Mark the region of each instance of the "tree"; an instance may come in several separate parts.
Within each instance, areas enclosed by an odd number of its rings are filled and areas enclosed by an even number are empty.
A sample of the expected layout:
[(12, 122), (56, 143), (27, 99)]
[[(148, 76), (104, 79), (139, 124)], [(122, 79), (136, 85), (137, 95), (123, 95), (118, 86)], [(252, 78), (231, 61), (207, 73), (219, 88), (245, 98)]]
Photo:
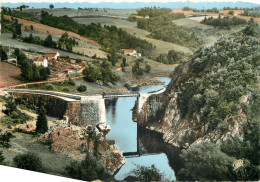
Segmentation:
[(151, 66), (150, 65), (146, 63), (145, 66), (145, 71), (146, 73), (150, 73), (151, 71)]
[(13, 162), (15, 167), (23, 169), (32, 170), (32, 171), (45, 172), (45, 170), (42, 163), (40, 158), (36, 155), (33, 153), (29, 152), (24, 154), (19, 154), (14, 157)]
[(43, 44), (44, 46), (49, 47), (56, 48), (56, 44), (53, 40), (51, 35), (48, 35), (44, 41)]
[(184, 163), (184, 167), (179, 171), (178, 175), (180, 176), (180, 180), (192, 180), (190, 181), (198, 180), (202, 181), (209, 180), (226, 180), (230, 179), (231, 173), (230, 173), (233, 169), (233, 164), (235, 161), (235, 159), (230, 157), (224, 153), (220, 151), (220, 147), (218, 145), (210, 143), (204, 142), (183, 151), (180, 155), (180, 156)]
[(3, 153), (3, 151), (0, 151), (0, 165), (4, 165), (5, 164), (4, 160), (5, 160)]
[(40, 79), (40, 75), (38, 67), (34, 64), (32, 64), (32, 72), (33, 74), (32, 81), (39, 81)]
[(21, 35), (22, 34), (21, 27), (22, 25), (18, 23), (18, 21), (16, 18), (15, 23), (15, 32), (14, 33), (18, 35)]
[(85, 76), (84, 78), (88, 81), (92, 82), (96, 82), (100, 78), (99, 73), (100, 72), (99, 68), (98, 68), (94, 66), (90, 66), (86, 68), (83, 70), (83, 75)]
[(77, 90), (80, 92), (84, 92), (88, 89), (87, 88), (85, 85), (81, 85), (77, 87)]
[(14, 137), (12, 133), (8, 132), (5, 133), (0, 135), (0, 146), (7, 148), (11, 147), (10, 146), (10, 139)]
[(8, 115), (11, 115), (12, 112), (17, 111), (18, 111), (17, 108), (16, 104), (15, 103), (14, 99), (10, 99), (9, 102), (8, 100), (5, 106), (7, 108), (3, 111), (6, 115), (10, 116)]
[(25, 78), (25, 79), (30, 81), (33, 80), (33, 72), (32, 65), (28, 60), (24, 60), (21, 66), (21, 76)]
[(52, 5), (51, 3), (49, 6), (50, 9), (53, 9), (54, 7), (53, 3)]
[[(152, 181), (163, 181), (163, 174), (161, 174), (157, 168), (153, 165), (150, 167), (138, 166), (137, 169), (133, 170), (132, 172), (134, 175), (134, 177), (132, 177), (134, 181), (143, 181), (147, 182)], [(129, 178), (128, 176), (126, 179)]]
[(39, 69), (40, 79), (41, 80), (47, 80), (49, 73), (48, 75), (48, 71), (49, 69), (42, 66), (41, 66), (37, 69)]
[(91, 158), (90, 156), (86, 156), (86, 158), (82, 161), (80, 162), (76, 161), (72, 162), (69, 166), (68, 165), (65, 169), (68, 175), (73, 178), (86, 181), (90, 181), (99, 179), (100, 180), (105, 180), (111, 176), (109, 174), (105, 172), (104, 168), (99, 164), (97, 163), (96, 159)]
[(123, 58), (122, 63), (124, 68), (125, 66), (126, 68), (126, 58)]
[(46, 133), (44, 132), (48, 131), (48, 124), (46, 116), (46, 111), (42, 105), (38, 111), (38, 115), (36, 125), (36, 132), (41, 133)]
[(5, 60), (7, 60), (7, 53), (5, 49), (1, 46), (0, 47), (0, 56), (2, 61)]

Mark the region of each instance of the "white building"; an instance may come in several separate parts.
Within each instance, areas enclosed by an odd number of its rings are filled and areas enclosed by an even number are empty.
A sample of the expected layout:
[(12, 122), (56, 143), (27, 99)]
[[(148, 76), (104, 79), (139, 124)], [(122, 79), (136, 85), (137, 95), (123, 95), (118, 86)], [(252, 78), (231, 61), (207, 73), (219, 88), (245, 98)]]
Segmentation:
[(47, 51), (45, 54), (45, 56), (48, 60), (53, 59), (57, 60), (57, 59), (60, 55), (59, 51)]
[(33, 63), (37, 65), (35, 66), (39, 66), (48, 67), (48, 61), (46, 57), (40, 57), (36, 56), (33, 60)]
[(132, 49), (122, 49), (123, 53), (123, 54), (136, 57), (141, 57), (141, 53), (137, 53), (136, 50)]

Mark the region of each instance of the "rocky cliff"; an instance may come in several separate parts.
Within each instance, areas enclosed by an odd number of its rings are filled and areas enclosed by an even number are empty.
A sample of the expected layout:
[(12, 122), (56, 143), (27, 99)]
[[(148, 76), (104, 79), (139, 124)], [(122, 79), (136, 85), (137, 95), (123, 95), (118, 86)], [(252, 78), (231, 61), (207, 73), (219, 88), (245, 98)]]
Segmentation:
[(164, 134), (164, 141), (180, 148), (187, 148), (192, 145), (204, 141), (209, 141), (219, 144), (231, 137), (236, 137), (244, 138), (243, 128), (247, 123), (251, 108), (259, 88), (259, 51), (260, 39), (253, 36), (248, 36), (244, 34), (240, 34), (232, 36), (227, 40), (220, 40), (214, 45), (202, 48), (196, 52), (191, 60), (177, 67), (172, 75), (172, 79), (165, 92), (158, 95), (152, 95), (143, 106), (138, 120), (141, 125)]
[(197, 118), (185, 117), (181, 117), (181, 112), (178, 107), (177, 100), (179, 94), (178, 89), (179, 83), (186, 79), (187, 75), (187, 69), (186, 64), (177, 68), (175, 72), (172, 76), (172, 79), (165, 92), (161, 94), (157, 95), (152, 95), (144, 105), (141, 112), (139, 116), (139, 124), (151, 130), (157, 131), (163, 134), (164, 141), (172, 145), (181, 149), (183, 148), (187, 148), (192, 145), (204, 141), (210, 141), (214, 143), (221, 143), (225, 140), (232, 136), (233, 137), (238, 136), (243, 138), (243, 128), (247, 121), (247, 117), (244, 113), (240, 113), (231, 117), (227, 121), (223, 122), (214, 130), (210, 130), (204, 126), (202, 122)]

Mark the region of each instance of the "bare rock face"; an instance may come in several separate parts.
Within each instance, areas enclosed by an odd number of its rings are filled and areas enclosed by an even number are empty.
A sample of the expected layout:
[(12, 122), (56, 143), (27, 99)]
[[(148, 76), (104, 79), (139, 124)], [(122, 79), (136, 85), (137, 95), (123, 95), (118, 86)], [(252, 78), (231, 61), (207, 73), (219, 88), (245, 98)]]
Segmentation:
[(50, 131), (45, 134), (41, 136), (40, 140), (43, 141), (51, 143), (52, 150), (59, 152), (61, 151), (65, 151), (82, 150), (86, 149), (86, 145), (87, 141), (83, 139), (80, 138), (80, 127), (72, 126), (74, 127), (63, 126), (59, 126), (61, 127), (54, 127), (50, 129)]
[(35, 122), (33, 123), (29, 123), (23, 124), (16, 126), (15, 130), (16, 129), (20, 131), (27, 132), (34, 132), (36, 130), (36, 126)]

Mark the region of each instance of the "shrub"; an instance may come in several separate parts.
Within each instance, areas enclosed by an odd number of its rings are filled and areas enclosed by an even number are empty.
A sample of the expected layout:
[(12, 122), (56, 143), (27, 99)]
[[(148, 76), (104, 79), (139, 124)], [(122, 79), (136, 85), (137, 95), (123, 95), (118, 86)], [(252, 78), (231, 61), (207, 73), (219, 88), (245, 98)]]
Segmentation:
[(202, 181), (209, 180), (225, 180), (229, 179), (230, 172), (230, 168), (232, 170), (232, 166), (235, 161), (235, 159), (230, 157), (224, 153), (220, 151), (220, 147), (218, 145), (210, 143), (205, 142), (192, 147), (186, 150), (184, 150), (180, 156), (184, 163), (184, 167), (179, 171), (179, 174), (180, 180), (189, 180), (193, 181), (198, 180)]
[(40, 158), (35, 154), (30, 152), (23, 154), (19, 154), (14, 157), (13, 162), (15, 167), (23, 169), (32, 170), (32, 171), (45, 172), (45, 170), (42, 164), (42, 162)]
[(11, 141), (9, 140), (15, 136), (11, 133), (7, 132), (5, 134), (1, 134), (0, 137), (0, 144), (2, 147), (9, 148), (10, 146), (9, 142)]
[(74, 86), (75, 86), (75, 82), (70, 78), (69, 77), (68, 84)]
[(153, 164), (151, 167), (138, 166), (138, 167), (135, 171), (134, 169), (134, 173), (137, 179), (137, 181), (162, 181), (163, 177), (163, 176), (159, 171)]
[(67, 87), (66, 87), (61, 90), (64, 92), (70, 92), (70, 89)]
[(53, 84), (49, 83), (45, 85), (45, 89), (48, 90), (55, 90), (55, 86)]
[(84, 92), (88, 89), (87, 88), (85, 85), (81, 85), (77, 87), (77, 90), (80, 92)]
[(75, 161), (65, 168), (68, 175), (73, 178), (86, 181), (97, 180), (97, 179), (102, 180), (104, 180), (111, 176), (109, 174), (105, 172), (104, 168), (99, 164), (98, 164), (96, 160), (91, 158), (90, 156), (86, 156), (86, 158), (82, 161), (81, 162)]
[(149, 64), (145, 64), (145, 71), (146, 73), (150, 73), (151, 71), (151, 66)]
[(5, 159), (2, 151), (0, 151), (0, 165), (4, 165), (6, 163), (4, 161)]

